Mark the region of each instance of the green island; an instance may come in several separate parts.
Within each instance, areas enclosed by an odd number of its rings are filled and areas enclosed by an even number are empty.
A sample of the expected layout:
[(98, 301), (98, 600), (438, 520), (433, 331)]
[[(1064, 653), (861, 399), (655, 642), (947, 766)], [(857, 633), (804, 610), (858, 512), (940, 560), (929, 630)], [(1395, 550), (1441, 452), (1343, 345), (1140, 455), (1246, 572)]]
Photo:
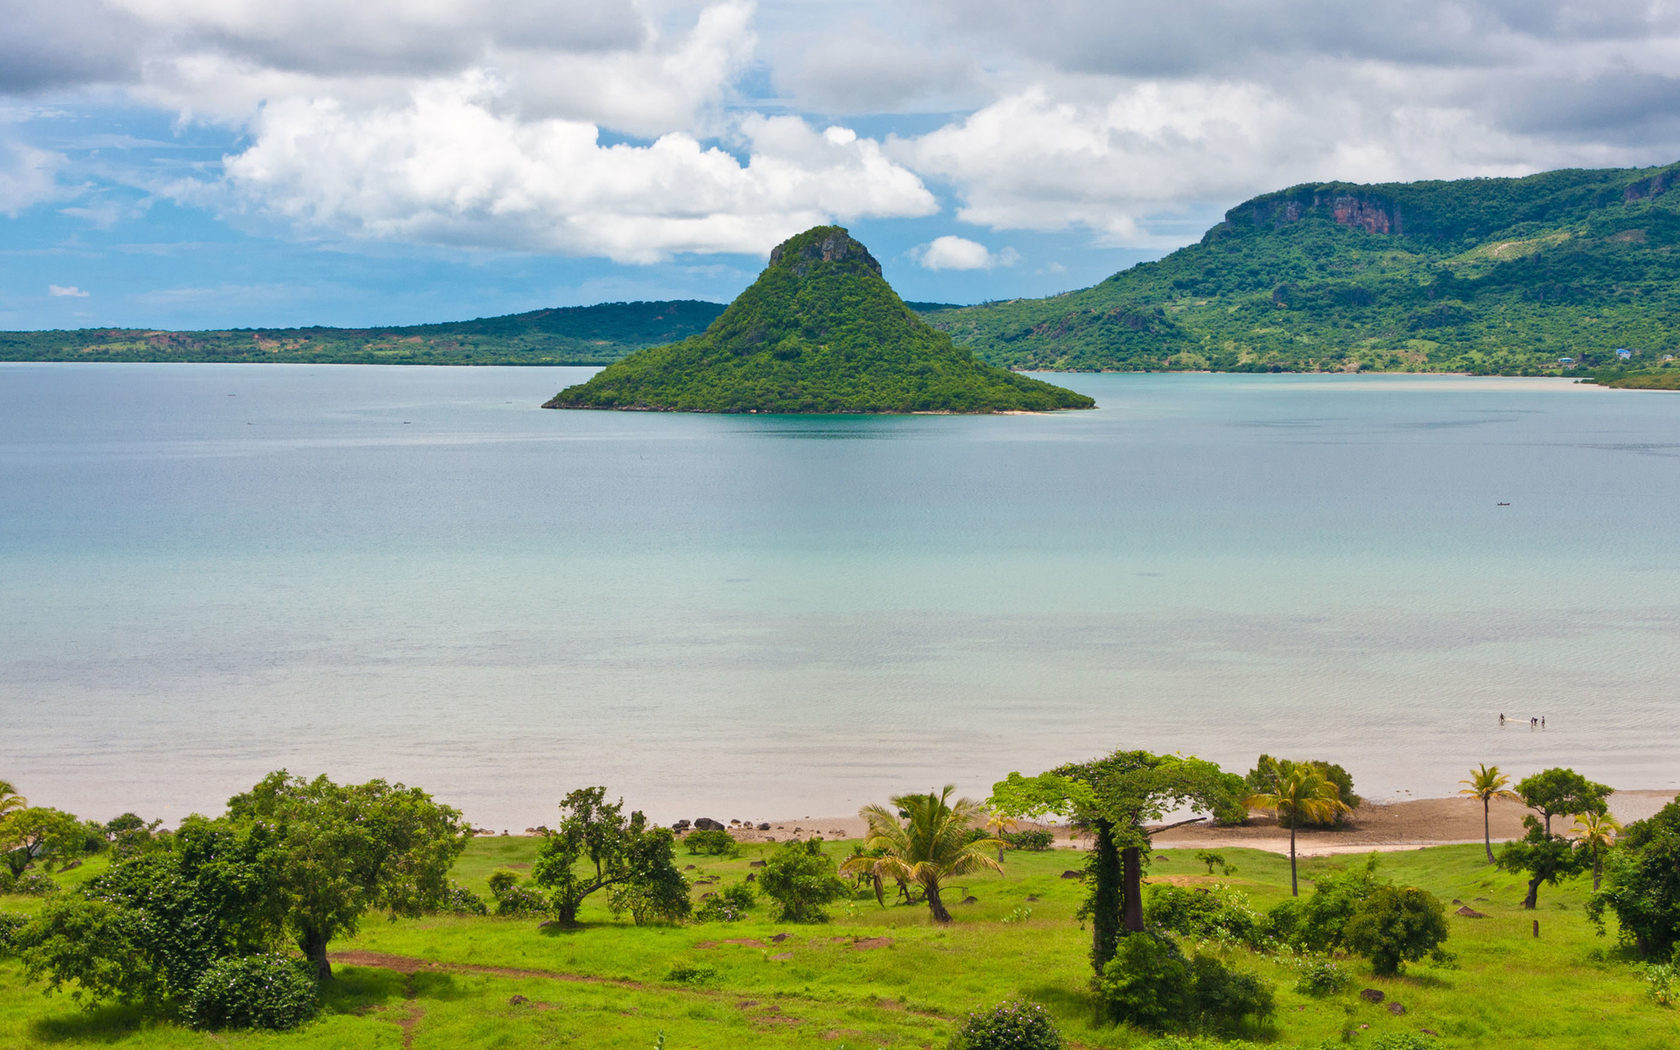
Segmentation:
[(722, 312), (722, 305), (685, 299), (680, 301), (606, 303), (592, 306), (556, 308), (458, 322), (362, 329), (319, 327), (178, 332), (131, 329), (92, 329), (65, 331), (0, 332), (0, 361), (178, 362), (448, 365), (602, 365), (619, 359), (633, 350), (685, 337), (702, 330)]
[[(189, 818), (172, 830), (131, 813), (102, 824), (30, 801), (0, 780), (0, 1045), (368, 1047), (582, 1046), (612, 1048), (846, 1047), (999, 1050), (1111, 1047), (1187, 1050), (1284, 1046), (1419, 1050), (1457, 1047), (1668, 1048), (1680, 1023), (1680, 799), (1623, 828), (1608, 815), (1610, 788), (1560, 767), (1516, 779), (1485, 765), (1469, 770), (1455, 807), (1472, 821), (1476, 842), (1297, 858), (1297, 835), (1332, 843), (1372, 817), (1339, 764), (1261, 756), (1245, 777), (1192, 757), (1126, 751), (999, 781), (984, 801), (914, 790), (863, 808), (856, 836), (822, 837), (827, 824), (686, 820), (658, 828), (597, 785), (561, 797), (554, 824), (520, 836), (479, 832), (419, 788), (274, 774), (231, 798), (222, 816)], [(1287, 833), (1288, 853), (1243, 847), (1241, 838), (1175, 845), (1174, 834)], [(1523, 813), (1522, 834), (1494, 849), (1493, 811), (1503, 832)]]
[(544, 405), (548, 408), (737, 413), (985, 413), (1094, 407), (1088, 397), (981, 362), (920, 319), (883, 280), (879, 263), (841, 227), (820, 226), (789, 239), (773, 250), (767, 268), (703, 333), (672, 344), (640, 350), (602, 370), (585, 383), (565, 389)]
[(993, 363), (1034, 370), (1397, 371), (1521, 375), (1595, 374), (1611, 385), (1665, 385), (1632, 378), (1635, 373), (1672, 373), (1680, 347), (1680, 164), (1644, 169), (1559, 170), (1529, 176), (1367, 185), (1333, 182), (1292, 187), (1238, 204), (1196, 244), (1116, 274), (1094, 287), (1042, 299), (1022, 299), (929, 313), (928, 320)]

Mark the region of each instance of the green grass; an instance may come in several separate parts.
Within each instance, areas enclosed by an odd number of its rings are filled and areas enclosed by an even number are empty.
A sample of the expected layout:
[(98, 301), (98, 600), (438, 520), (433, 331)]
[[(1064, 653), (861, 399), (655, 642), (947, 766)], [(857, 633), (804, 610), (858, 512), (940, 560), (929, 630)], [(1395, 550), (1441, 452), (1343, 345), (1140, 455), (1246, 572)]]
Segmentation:
[[(0, 1046), (528, 1047), (565, 1046), (652, 1048), (662, 1031), (666, 1048), (781, 1047), (941, 1047), (961, 1013), (1021, 996), (1045, 1002), (1074, 1046), (1146, 1047), (1154, 1038), (1144, 1033), (1097, 1023), (1087, 991), (1087, 933), (1074, 918), (1083, 886), (1060, 874), (1079, 865), (1077, 854), (1010, 854), (1005, 875), (962, 879), (946, 894), (957, 922), (938, 929), (922, 905), (878, 907), (871, 896), (840, 904), (827, 925), (799, 926), (771, 922), (762, 904), (743, 923), (638, 927), (616, 920), (592, 897), (577, 931), (539, 930), (535, 921), (438, 917), (393, 922), (371, 915), (357, 936), (332, 945), (335, 954), (363, 952), (361, 964), (341, 960), (321, 1018), (297, 1032), (282, 1035), (200, 1034), (120, 1008), (81, 1009), (64, 996), (45, 996), (24, 982), (17, 961), (0, 962)], [(1637, 971), (1611, 938), (1598, 936), (1584, 916), (1585, 880), (1542, 889), (1538, 911), (1521, 910), (1522, 880), (1488, 867), (1474, 844), (1385, 854), (1379, 869), (1384, 876), (1469, 904), (1488, 919), (1451, 918), (1453, 965), (1413, 964), (1400, 978), (1374, 979), (1367, 964), (1352, 959), (1355, 981), (1348, 991), (1321, 1000), (1298, 994), (1286, 960), (1233, 949), (1227, 959), (1262, 975), (1276, 990), (1279, 1011), (1272, 1030), (1250, 1035), (1277, 1046), (1368, 1045), (1383, 1033), (1434, 1030), (1445, 1047), (1664, 1048), (1674, 1045), (1680, 1013), (1649, 1002)], [(1189, 849), (1157, 853), (1150, 878), (1230, 883), (1266, 909), (1288, 896), (1288, 859), (1252, 850), (1223, 849), (1234, 875), (1209, 878)], [(475, 839), (457, 867), (456, 879), (481, 893), (490, 870), (530, 864), (538, 845), (532, 838)], [(719, 886), (743, 879), (767, 847), (747, 846), (739, 859), (678, 856), (691, 880), (715, 876)], [(1364, 857), (1303, 859), (1304, 880)], [(1406, 1008), (1399, 1016), (1357, 997), (1361, 988), (1377, 988)], [(8, 896), (0, 910), (28, 911), (34, 900)]]

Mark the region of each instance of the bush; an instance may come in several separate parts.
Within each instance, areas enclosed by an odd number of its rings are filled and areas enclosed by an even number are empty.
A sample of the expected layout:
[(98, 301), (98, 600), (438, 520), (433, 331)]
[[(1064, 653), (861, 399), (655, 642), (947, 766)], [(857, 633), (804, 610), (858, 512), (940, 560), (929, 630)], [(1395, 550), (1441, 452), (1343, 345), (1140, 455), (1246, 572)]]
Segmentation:
[(1185, 957), (1169, 937), (1153, 934), (1133, 934), (1122, 939), (1097, 983), (1098, 994), (1114, 1019), (1157, 1031), (1172, 1028), (1230, 1033), (1251, 1018), (1261, 1024), (1276, 1011), (1271, 989), (1253, 975), (1230, 969), (1214, 956)]
[(488, 879), (488, 885), (495, 903), (495, 915), (505, 917), (525, 917), (545, 915), (551, 911), (551, 901), (540, 891), (519, 884), (519, 875), (506, 869), (499, 869), (492, 872)]
[(827, 922), (826, 905), (851, 894), (851, 886), (837, 875), (835, 862), (823, 850), (821, 837), (808, 840), (792, 840), (781, 845), (768, 859), (758, 882), (763, 893), (777, 904), (775, 920), (790, 922)]
[(483, 898), (467, 888), (452, 882), (439, 901), (438, 911), (462, 915), (484, 916), (488, 914), (489, 909)]
[(1407, 961), (1416, 961), (1437, 950), (1448, 934), (1444, 907), (1438, 898), (1423, 889), (1385, 885), (1376, 889), (1355, 911), (1344, 932), (1343, 939), (1349, 949), (1370, 959), (1375, 975), (1395, 976)]
[(0, 912), (0, 958), (4, 958), (14, 955), (16, 934), (29, 922), (29, 916), (16, 913)]
[(1145, 905), (1145, 918), (1148, 923), (1184, 936), (1230, 940), (1252, 947), (1262, 946), (1268, 940), (1265, 919), (1251, 907), (1245, 894), (1225, 888), (1183, 887), (1166, 884), (1150, 886)]
[(1007, 1001), (989, 1010), (976, 1011), (969, 1014), (959, 1027), (949, 1044), (950, 1050), (1061, 1050), (1064, 1044), (1055, 1025), (1042, 1005), (1023, 1001)]
[(711, 980), (717, 976), (717, 971), (715, 967), (704, 964), (695, 964), (691, 965), (679, 964), (670, 969), (666, 975), (666, 979), (674, 983), (685, 984), (699, 984)]
[(740, 855), (740, 846), (728, 831), (719, 829), (694, 830), (683, 839), (689, 854), (733, 857)]
[(1439, 1045), (1435, 1039), (1420, 1033), (1406, 1032), (1389, 1032), (1379, 1036), (1369, 1044), (1369, 1050), (1434, 1050)]
[(1312, 896), (1287, 900), (1274, 907), (1267, 919), (1267, 934), (1302, 950), (1322, 952), (1345, 946), (1344, 932), (1359, 907), (1381, 885), (1375, 876), (1376, 858), (1373, 854), (1363, 867), (1349, 869), (1320, 877), (1315, 883)]
[(61, 886), (53, 879), (43, 874), (29, 873), (16, 878), (13, 882), (8, 892), (17, 895), (41, 897), (51, 896), (60, 892)]
[(1352, 982), (1352, 974), (1345, 966), (1327, 957), (1308, 957), (1297, 961), (1296, 966), (1300, 976), (1294, 988), (1298, 993), (1318, 997), (1334, 994), (1346, 989)]
[(1648, 995), (1656, 1004), (1665, 1006), (1672, 1005), (1680, 995), (1680, 974), (1674, 964), (1649, 964), (1644, 969)]
[(306, 961), (279, 955), (266, 954), (222, 959), (211, 965), (195, 984), (183, 1006), (183, 1017), (196, 1028), (257, 1028), (281, 1031), (295, 1027), (313, 1016), (317, 1005), (317, 989)]
[(1236, 869), (1233, 865), (1227, 864), (1221, 854), (1208, 850), (1201, 850), (1196, 852), (1195, 857), (1197, 861), (1206, 865), (1208, 875), (1214, 874), (1215, 867), (1221, 868), (1223, 874), (1228, 876), (1234, 873)]
[(1013, 849), (1030, 852), (1046, 852), (1054, 847), (1054, 833), (1045, 829), (1026, 829), (1018, 831), (1004, 833), (1001, 837)]
[(695, 921), (704, 922), (716, 921), (733, 922), (745, 918), (747, 910), (756, 902), (756, 895), (751, 885), (743, 882), (728, 886), (701, 904), (694, 914)]

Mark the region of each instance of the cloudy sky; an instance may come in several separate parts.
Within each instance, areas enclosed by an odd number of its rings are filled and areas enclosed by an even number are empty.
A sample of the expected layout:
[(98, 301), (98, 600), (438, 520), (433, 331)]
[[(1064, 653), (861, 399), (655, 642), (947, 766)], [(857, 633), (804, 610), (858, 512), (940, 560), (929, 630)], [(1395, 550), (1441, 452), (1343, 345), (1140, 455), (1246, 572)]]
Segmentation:
[(1194, 240), (1230, 206), (1256, 193), (1311, 180), (1377, 181), (1521, 174), (1562, 166), (1637, 166), (1680, 160), (1680, 0), (1038, 0), (593, 0), (0, 0), (0, 328), (416, 323), (621, 299), (730, 298), (754, 278), (774, 243), (814, 223), (840, 222), (871, 247), (905, 298), (964, 302), (1073, 289)]

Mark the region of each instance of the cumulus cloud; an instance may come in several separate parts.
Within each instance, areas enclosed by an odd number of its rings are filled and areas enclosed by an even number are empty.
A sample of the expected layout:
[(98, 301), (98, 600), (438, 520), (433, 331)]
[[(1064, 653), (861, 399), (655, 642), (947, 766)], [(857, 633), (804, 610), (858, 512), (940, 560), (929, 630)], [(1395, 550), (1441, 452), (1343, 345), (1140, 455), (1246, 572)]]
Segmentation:
[(61, 197), (64, 193), (58, 183), (58, 173), (66, 165), (66, 158), (57, 153), (36, 148), (24, 143), (0, 139), (0, 213), (14, 216), (26, 208)]
[(91, 294), (75, 286), (48, 285), (48, 294), (52, 297), (75, 297), (80, 298), (87, 297)]
[(818, 132), (799, 118), (747, 116), (735, 130), (749, 155), (745, 162), (684, 132), (668, 133), (648, 145), (603, 144), (594, 124), (554, 118), (526, 122), (499, 110), (500, 84), (486, 76), (471, 76), (418, 89), (404, 108), (359, 112), (329, 100), (287, 100), (266, 106), (253, 128), (254, 145), (224, 161), (227, 177), (244, 205), (319, 231), (369, 238), (594, 254), (625, 262), (653, 262), (677, 252), (762, 252), (798, 229), (836, 218), (922, 215), (936, 210), (937, 203), (918, 177), (886, 157), (878, 143), (837, 127)]
[(952, 235), (944, 235), (912, 250), (912, 258), (921, 266), (930, 270), (976, 270), (1015, 265), (1019, 258), (1018, 253), (1008, 248), (994, 254), (982, 243)]

